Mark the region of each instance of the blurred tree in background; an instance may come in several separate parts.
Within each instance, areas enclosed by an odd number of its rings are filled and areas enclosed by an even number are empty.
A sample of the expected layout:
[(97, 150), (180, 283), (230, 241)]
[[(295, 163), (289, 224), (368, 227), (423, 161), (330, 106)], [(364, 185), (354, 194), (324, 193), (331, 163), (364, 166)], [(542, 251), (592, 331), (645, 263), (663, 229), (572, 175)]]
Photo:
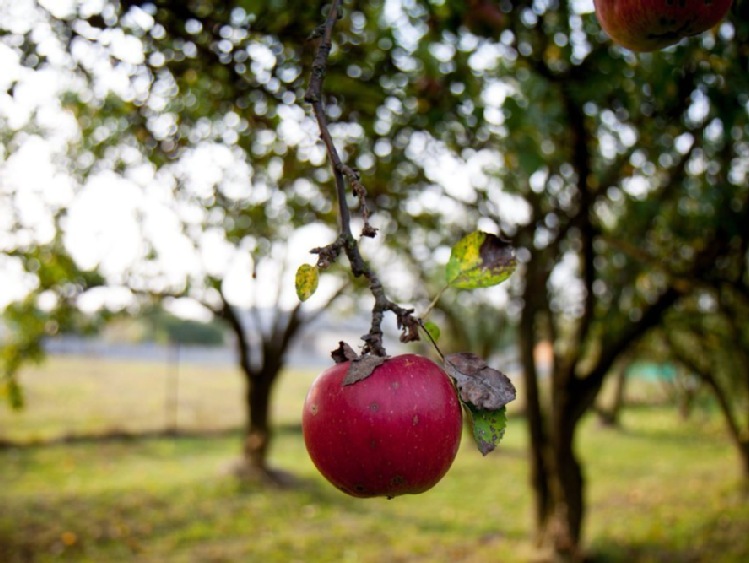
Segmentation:
[[(346, 162), (360, 171), (380, 232), (375, 242), (397, 276), (383, 275), (402, 298), (423, 307), (430, 301), (423, 284), (404, 284), (445, 259), (445, 248), (464, 231), (479, 227), (504, 233), (516, 247), (521, 267), (499, 312), (483, 306), (480, 322), (516, 326), (526, 394), (537, 543), (566, 558), (579, 557), (585, 516), (585, 478), (575, 447), (576, 430), (618, 360), (661, 326), (681, 362), (692, 362), (681, 353), (696, 338), (715, 355), (733, 334), (726, 323), (746, 328), (747, 244), (749, 237), (749, 27), (744, 0), (737, 2), (733, 15), (715, 30), (658, 53), (637, 55), (611, 45), (586, 3), (549, 1), (431, 0), (351, 1), (337, 25), (326, 85), (331, 130)], [(70, 142), (70, 166), (79, 184), (99, 175), (131, 179), (160, 206), (197, 263), (224, 247), (230, 256), (250, 256), (247, 278), (262, 274), (261, 263), (276, 263), (296, 229), (311, 224), (333, 225), (332, 180), (302, 99), (323, 6), (299, 1), (122, 1), (95, 7), (74, 2), (66, 9), (33, 5), (33, 17), (7, 29), (2, 41), (24, 67), (39, 72), (57, 64), (73, 77), (61, 98), (61, 108), (75, 119), (81, 132)], [(248, 465), (263, 468), (270, 432), (266, 408), (287, 347), (306, 318), (297, 304), (277, 315), (256, 348), (226, 290), (226, 267), (192, 267), (176, 279), (163, 273), (178, 239), (159, 245), (146, 235), (136, 266), (108, 281), (144, 293), (195, 298), (234, 328), (249, 392)], [(534, 351), (542, 340), (553, 344), (554, 360), (547, 395)], [(742, 386), (748, 374), (731, 369), (722, 353), (719, 372)], [(447, 320), (473, 299), (439, 303)], [(59, 229), (71, 229), (62, 207)], [(692, 368), (715, 374), (712, 363)], [(143, 221), (144, 232), (164, 224)], [(715, 334), (716, 342), (702, 337), (697, 329)], [(221, 242), (213, 251), (205, 242), (213, 237)]]

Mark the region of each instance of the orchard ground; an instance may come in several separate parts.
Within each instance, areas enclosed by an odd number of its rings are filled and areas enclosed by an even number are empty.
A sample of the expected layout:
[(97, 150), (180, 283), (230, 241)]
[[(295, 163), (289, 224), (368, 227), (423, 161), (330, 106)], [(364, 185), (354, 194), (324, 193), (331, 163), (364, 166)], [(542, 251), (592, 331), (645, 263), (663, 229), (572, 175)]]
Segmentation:
[[(298, 475), (300, 487), (282, 491), (237, 485), (226, 469), (240, 448), (241, 379), (233, 369), (179, 366), (177, 396), (174, 374), (165, 365), (55, 358), (39, 367), (27, 369), (22, 376), (30, 405), (19, 415), (0, 408), (0, 437), (26, 445), (0, 447), (0, 561), (139, 561), (168, 562), (191, 561), (337, 562), (341, 561), (496, 562), (526, 561), (535, 555), (529, 544), (531, 509), (524, 419), (510, 413), (507, 435), (499, 450), (483, 459), (467, 435), (452, 469), (434, 489), (422, 495), (370, 500), (351, 499), (324, 482), (306, 457), (299, 426), (301, 406), (314, 372), (294, 371), (284, 374), (274, 405), (278, 431), (272, 454), (274, 464)], [(723, 432), (722, 420), (709, 405), (699, 408), (687, 422), (679, 418), (674, 407), (641, 403), (623, 412), (623, 430), (602, 429), (592, 417), (584, 423), (579, 441), (589, 480), (586, 540), (589, 551), (602, 561), (749, 561), (749, 505), (738, 493), (738, 460)], [(108, 438), (61, 440), (61, 434), (88, 435), (110, 433)], [(169, 436), (158, 431), (176, 424), (182, 433)], [(648, 397), (657, 389), (634, 388), (637, 397)]]

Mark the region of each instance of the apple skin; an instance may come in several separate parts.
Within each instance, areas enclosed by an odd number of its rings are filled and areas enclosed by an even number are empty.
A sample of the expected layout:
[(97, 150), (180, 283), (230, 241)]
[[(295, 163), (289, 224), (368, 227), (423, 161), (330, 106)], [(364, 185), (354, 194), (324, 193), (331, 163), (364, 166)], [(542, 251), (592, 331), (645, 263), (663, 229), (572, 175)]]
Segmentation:
[(699, 34), (713, 27), (723, 19), (730, 8), (732, 0), (594, 0), (596, 16), (601, 26), (614, 42), (633, 51), (644, 52), (658, 50), (676, 43), (686, 37)]
[(400, 495), (421, 493), (431, 488), (447, 473), (458, 451), (462, 434), (462, 413), (456, 390), (446, 373), (431, 360), (414, 354), (404, 354), (387, 360), (376, 368), (370, 376), (351, 385), (341, 385), (349, 367), (349, 362), (340, 363), (326, 370), (314, 381), (306, 397), (303, 411), (302, 426), (305, 444), (312, 461), (323, 476), (338, 489), (352, 496), (362, 498), (381, 496), (390, 498)]

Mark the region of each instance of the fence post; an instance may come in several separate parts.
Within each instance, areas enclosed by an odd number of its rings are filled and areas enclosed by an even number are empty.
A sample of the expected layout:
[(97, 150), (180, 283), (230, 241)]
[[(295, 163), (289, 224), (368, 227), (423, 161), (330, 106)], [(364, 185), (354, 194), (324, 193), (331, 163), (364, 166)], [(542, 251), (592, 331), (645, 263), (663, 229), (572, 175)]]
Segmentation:
[(176, 433), (178, 429), (179, 391), (180, 342), (170, 342), (168, 360), (166, 399), (165, 406), (166, 431), (169, 433)]

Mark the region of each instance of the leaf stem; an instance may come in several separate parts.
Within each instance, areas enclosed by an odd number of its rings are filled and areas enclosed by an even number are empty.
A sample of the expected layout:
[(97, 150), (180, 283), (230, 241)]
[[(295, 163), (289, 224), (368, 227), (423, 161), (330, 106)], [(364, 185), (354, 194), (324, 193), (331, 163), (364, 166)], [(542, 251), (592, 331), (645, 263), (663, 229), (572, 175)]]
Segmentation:
[(421, 315), (420, 317), (422, 320), (426, 318), (435, 307), (446, 290), (450, 287), (448, 283), (441, 288)]

